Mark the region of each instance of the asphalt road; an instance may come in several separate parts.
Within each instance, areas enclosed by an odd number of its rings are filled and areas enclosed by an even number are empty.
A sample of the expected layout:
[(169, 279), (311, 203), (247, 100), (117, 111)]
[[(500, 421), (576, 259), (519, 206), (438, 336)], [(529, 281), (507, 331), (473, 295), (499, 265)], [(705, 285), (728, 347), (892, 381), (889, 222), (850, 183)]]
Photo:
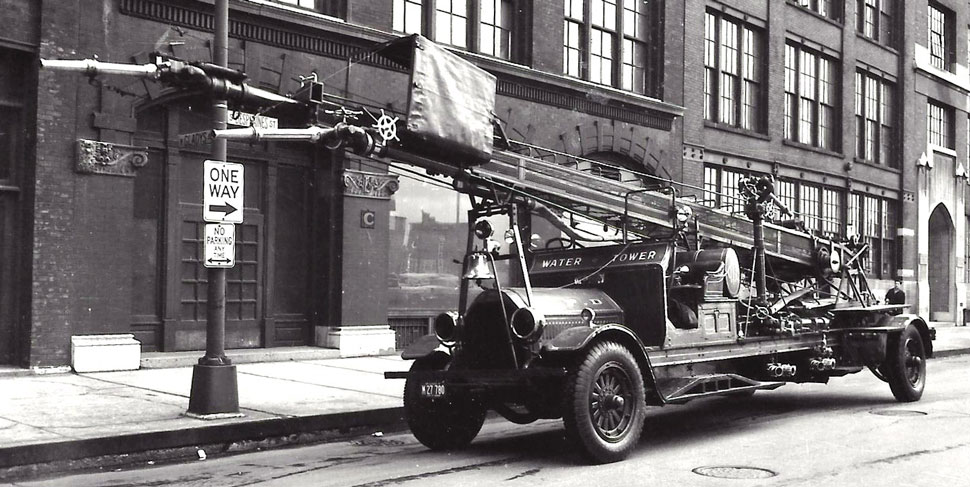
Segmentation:
[(490, 421), (468, 449), (452, 454), (429, 452), (406, 433), (362, 437), (340, 442), (220, 457), (186, 463), (71, 476), (12, 484), (20, 486), (277, 486), (312, 486), (531, 485), (582, 486), (596, 485), (693, 486), (970, 486), (970, 355), (931, 360), (928, 365), (928, 384), (922, 400), (916, 403), (896, 403), (886, 385), (867, 372), (834, 380), (828, 385), (787, 385), (775, 391), (762, 391), (747, 399), (717, 398), (651, 410), (639, 448), (625, 462), (598, 466), (585, 465), (564, 440), (560, 421), (541, 421), (524, 427), (501, 420)]

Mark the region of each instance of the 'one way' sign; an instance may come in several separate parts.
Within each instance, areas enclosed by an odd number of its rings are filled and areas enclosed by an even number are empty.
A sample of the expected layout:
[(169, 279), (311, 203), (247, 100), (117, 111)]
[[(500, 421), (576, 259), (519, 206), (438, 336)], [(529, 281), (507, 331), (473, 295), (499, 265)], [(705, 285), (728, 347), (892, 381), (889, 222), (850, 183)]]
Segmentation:
[(205, 160), (203, 170), (204, 172), (203, 221), (217, 223), (243, 223), (243, 203), (244, 169), (242, 164), (210, 160)]

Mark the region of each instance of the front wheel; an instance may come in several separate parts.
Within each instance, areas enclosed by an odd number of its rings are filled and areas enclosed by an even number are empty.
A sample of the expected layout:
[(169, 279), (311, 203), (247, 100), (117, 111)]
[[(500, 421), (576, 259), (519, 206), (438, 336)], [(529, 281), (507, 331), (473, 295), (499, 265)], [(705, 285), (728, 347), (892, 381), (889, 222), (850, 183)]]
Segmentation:
[(921, 335), (914, 326), (908, 325), (898, 336), (890, 337), (887, 346), (887, 354), (886, 361), (880, 369), (884, 374), (894, 396), (899, 402), (909, 402), (918, 401), (921, 397), (925, 386), (926, 374), (926, 354)]
[(616, 342), (605, 342), (593, 345), (579, 367), (572, 371), (566, 379), (563, 416), (567, 437), (577, 445), (587, 458), (595, 463), (607, 463), (622, 460), (630, 454), (637, 444), (643, 428), (646, 411), (643, 379), (639, 367), (629, 350)]
[[(465, 447), (477, 436), (483, 424), (486, 412), (482, 403), (474, 398), (459, 392), (447, 391), (447, 396), (436, 398), (423, 397), (421, 393), (422, 379), (410, 373), (405, 383), (403, 400), (406, 419), (412, 433), (419, 442), (433, 450), (449, 450)], [(411, 367), (411, 373), (441, 369), (443, 364), (434, 363), (429, 359), (418, 359)]]

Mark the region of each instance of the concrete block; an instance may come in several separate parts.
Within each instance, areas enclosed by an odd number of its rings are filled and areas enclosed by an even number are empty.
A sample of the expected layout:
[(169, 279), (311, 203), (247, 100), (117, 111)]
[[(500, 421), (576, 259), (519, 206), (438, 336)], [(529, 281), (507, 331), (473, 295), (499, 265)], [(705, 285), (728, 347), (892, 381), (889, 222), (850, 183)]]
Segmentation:
[(339, 350), (341, 357), (371, 356), (395, 353), (395, 332), (387, 325), (369, 325), (365, 326), (323, 327), (316, 327), (316, 345)]
[(134, 334), (114, 334), (110, 335), (75, 335), (71, 337), (71, 361), (74, 371), (78, 373), (135, 370), (139, 368), (140, 362), (140, 342), (134, 338)]

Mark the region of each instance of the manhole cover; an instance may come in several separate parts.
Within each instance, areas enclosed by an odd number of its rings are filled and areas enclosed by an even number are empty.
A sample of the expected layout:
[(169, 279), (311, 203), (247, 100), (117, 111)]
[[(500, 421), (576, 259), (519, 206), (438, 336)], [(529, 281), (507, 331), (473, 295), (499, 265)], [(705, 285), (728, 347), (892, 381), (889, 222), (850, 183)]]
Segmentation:
[(774, 477), (778, 474), (770, 470), (753, 467), (731, 466), (712, 466), (708, 467), (700, 467), (693, 469), (693, 473), (709, 477), (727, 479), (762, 479)]
[(874, 410), (869, 412), (872, 414), (884, 416), (900, 416), (904, 417), (919, 416), (924, 416), (928, 414), (921, 411), (912, 410), (896, 409), (885, 409), (883, 410)]

